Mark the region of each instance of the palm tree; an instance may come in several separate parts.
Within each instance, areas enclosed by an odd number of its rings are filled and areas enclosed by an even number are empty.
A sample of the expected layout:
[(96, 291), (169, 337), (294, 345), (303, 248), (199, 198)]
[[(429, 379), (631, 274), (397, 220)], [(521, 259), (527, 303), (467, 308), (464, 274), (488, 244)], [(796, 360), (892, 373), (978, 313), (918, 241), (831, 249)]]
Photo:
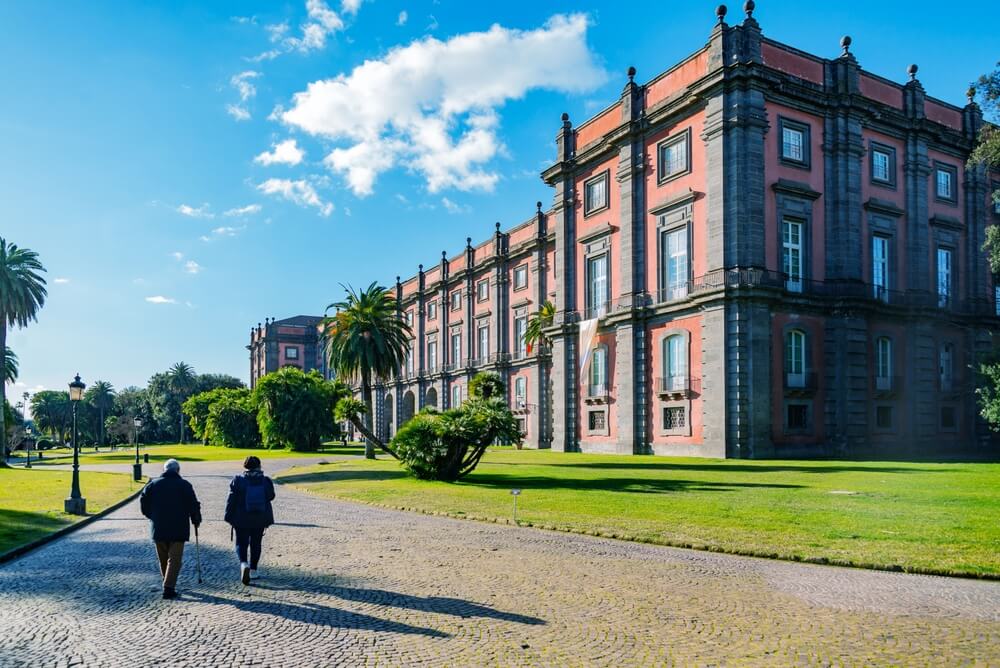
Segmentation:
[(17, 356), (12, 349), (6, 348), (4, 352), (3, 369), (3, 379), (5, 383), (14, 383), (18, 377), (19, 368)]
[[(37, 320), (37, 314), (43, 305), (46, 296), (45, 281), (41, 274), (45, 269), (38, 259), (37, 253), (8, 243), (0, 236), (0, 360), (4, 361), (6, 376), (6, 340), (8, 327), (25, 327), (32, 321)], [(6, 434), (3, 411), (0, 409), (0, 467), (7, 467)], [(6, 382), (0, 382), (0, 407), (6, 402)]]
[(197, 377), (192, 367), (184, 362), (178, 362), (171, 367), (167, 373), (171, 387), (177, 399), (179, 414), (179, 442), (184, 444), (184, 416), (182, 406), (184, 402), (192, 393), (195, 387)]
[(525, 341), (529, 346), (537, 342), (544, 345), (546, 339), (543, 330), (553, 324), (556, 310), (554, 304), (547, 299), (540, 307), (537, 313), (530, 318), (525, 329)]
[[(347, 299), (329, 305), (326, 310), (336, 309), (335, 315), (324, 318), (322, 323), (330, 365), (341, 379), (359, 381), (365, 409), (364, 422), (370, 434), (372, 426), (372, 383), (390, 379), (404, 361), (411, 333), (410, 327), (398, 316), (396, 300), (389, 290), (373, 282), (364, 291), (356, 292), (351, 286), (344, 286)], [(365, 458), (375, 459), (374, 442), (366, 437)]]
[(100, 420), (98, 428), (99, 434), (99, 442), (101, 446), (105, 445), (106, 437), (105, 418), (106, 412), (112, 408), (115, 394), (112, 384), (103, 380), (99, 380), (93, 383), (86, 393), (86, 399), (90, 403), (98, 410)]

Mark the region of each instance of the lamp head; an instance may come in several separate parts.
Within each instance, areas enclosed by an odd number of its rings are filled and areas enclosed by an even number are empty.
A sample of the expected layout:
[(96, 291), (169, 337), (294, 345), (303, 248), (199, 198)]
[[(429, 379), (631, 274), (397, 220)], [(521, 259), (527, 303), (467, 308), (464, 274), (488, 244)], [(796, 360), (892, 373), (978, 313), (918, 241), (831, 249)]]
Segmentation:
[(83, 397), (84, 390), (86, 386), (81, 380), (79, 374), (76, 374), (74, 380), (69, 385), (69, 390), (70, 400), (73, 402), (79, 402)]

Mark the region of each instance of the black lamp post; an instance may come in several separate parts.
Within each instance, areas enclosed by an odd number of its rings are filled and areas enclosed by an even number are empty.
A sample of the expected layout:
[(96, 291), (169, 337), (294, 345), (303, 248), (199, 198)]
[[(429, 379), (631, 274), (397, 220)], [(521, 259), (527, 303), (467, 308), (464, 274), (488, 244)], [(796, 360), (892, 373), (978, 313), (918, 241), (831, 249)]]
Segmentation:
[(140, 481), (142, 478), (142, 465), (139, 458), (139, 437), (138, 435), (142, 425), (142, 420), (138, 417), (133, 419), (134, 430), (135, 452), (135, 461), (133, 465), (133, 477), (135, 481)]
[(77, 427), (77, 407), (83, 396), (85, 386), (78, 373), (69, 385), (69, 395), (72, 406), (73, 424), (73, 470), (71, 496), (64, 501), (64, 509), (67, 514), (86, 515), (86, 499), (82, 497), (79, 482), (79, 449)]
[(31, 439), (32, 433), (30, 427), (25, 427), (24, 432), (24, 438), (25, 450), (27, 459), (26, 461), (25, 468), (29, 469), (32, 468), (31, 463)]

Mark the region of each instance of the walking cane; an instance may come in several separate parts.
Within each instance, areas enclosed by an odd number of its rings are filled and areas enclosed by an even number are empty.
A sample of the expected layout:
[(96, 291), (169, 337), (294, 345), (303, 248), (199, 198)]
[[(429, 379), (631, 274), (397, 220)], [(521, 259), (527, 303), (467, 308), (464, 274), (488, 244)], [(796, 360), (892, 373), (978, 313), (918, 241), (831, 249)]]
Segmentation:
[(199, 539), (198, 528), (195, 526), (196, 546), (197, 576), (197, 580), (198, 584), (203, 584), (201, 563), (200, 554), (200, 544)]

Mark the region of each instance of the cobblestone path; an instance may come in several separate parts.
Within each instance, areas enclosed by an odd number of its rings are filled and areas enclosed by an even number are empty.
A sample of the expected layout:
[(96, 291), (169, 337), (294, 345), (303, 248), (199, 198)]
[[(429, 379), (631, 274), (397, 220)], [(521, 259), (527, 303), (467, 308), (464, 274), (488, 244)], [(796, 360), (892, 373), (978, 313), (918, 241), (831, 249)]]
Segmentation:
[(134, 502), (102, 520), (0, 568), (0, 666), (88, 665), (111, 666), (550, 665), (558, 666), (707, 665), (1000, 665), (1000, 583), (914, 576), (758, 560), (408, 514), (319, 499), (279, 487), (276, 508), (279, 523), (266, 534), (262, 578), (247, 588), (241, 586), (222, 511), (230, 464), (186, 464), (182, 472), (195, 484), (207, 519), (201, 530), (204, 585), (196, 584), (194, 545), (186, 553), (178, 601), (159, 600), (159, 578), (147, 526)]

